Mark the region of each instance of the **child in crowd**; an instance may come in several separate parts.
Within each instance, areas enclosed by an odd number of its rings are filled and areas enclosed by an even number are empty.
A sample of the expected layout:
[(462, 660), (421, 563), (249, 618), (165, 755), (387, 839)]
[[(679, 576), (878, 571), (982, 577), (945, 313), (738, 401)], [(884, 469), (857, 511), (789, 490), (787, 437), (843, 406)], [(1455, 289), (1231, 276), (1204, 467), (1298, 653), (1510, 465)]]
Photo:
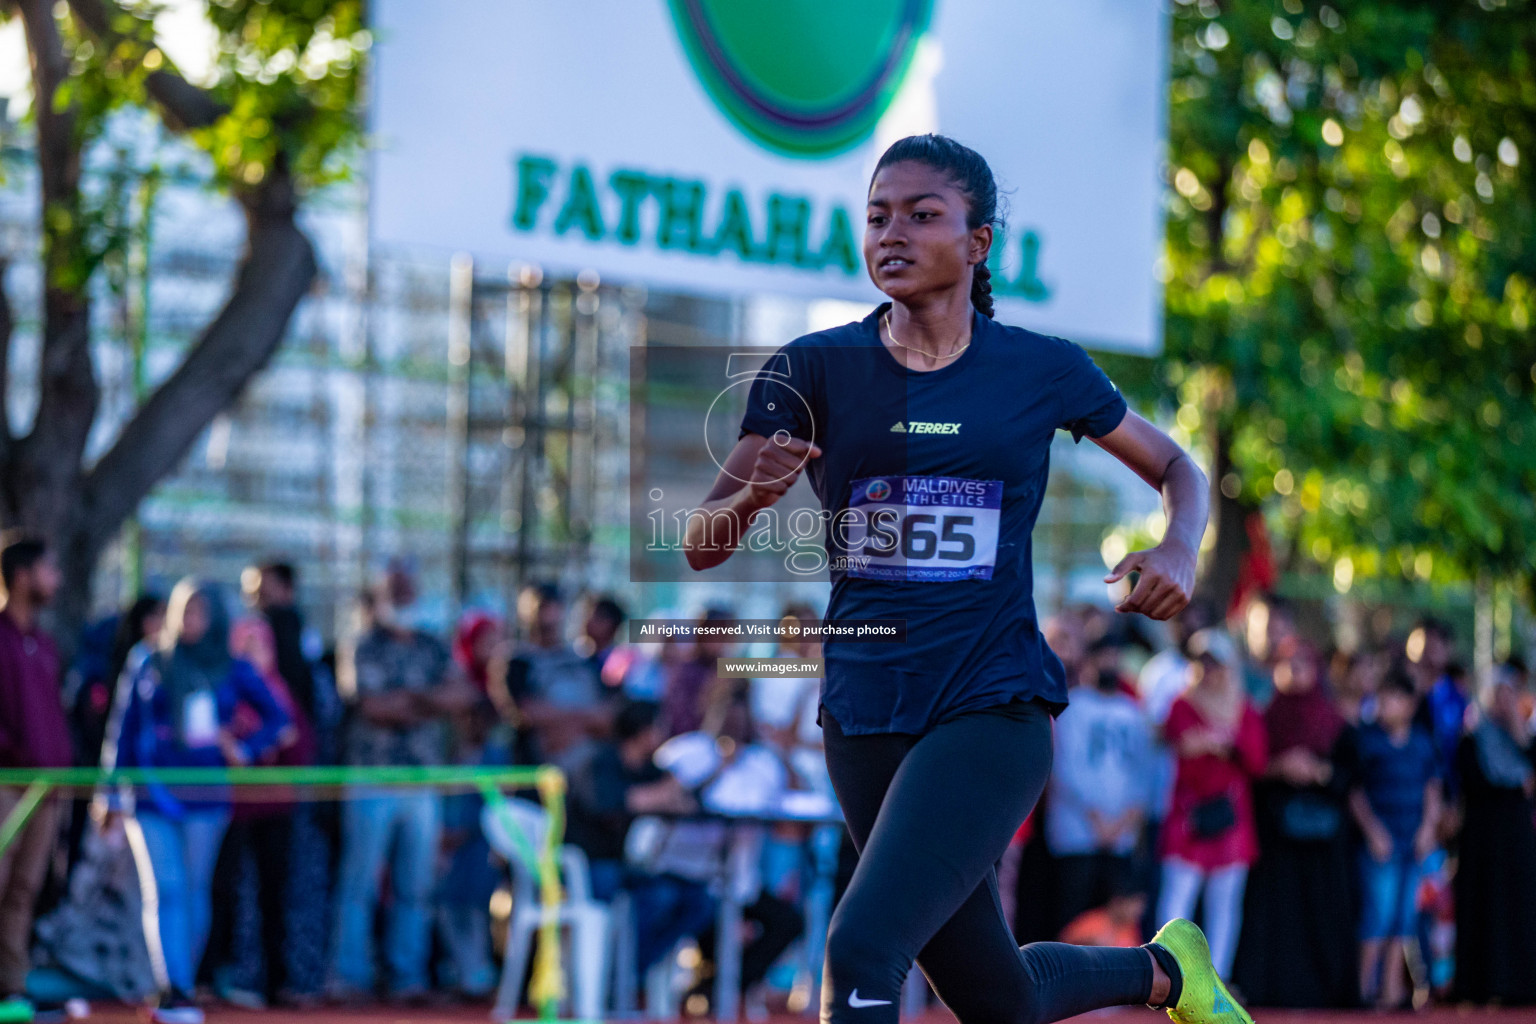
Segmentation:
[(1090, 908), (1100, 906), (1113, 892), (1117, 880), (1129, 874), (1155, 794), (1155, 765), (1151, 726), (1136, 700), (1122, 691), (1120, 673), (1105, 665), (1072, 691), (1072, 704), (1056, 722), (1054, 767), (1049, 783), (1049, 800), (1044, 833), (1050, 852), (1057, 858), (1058, 920), (1068, 923)]
[(1349, 805), (1367, 843), (1362, 858), (1363, 905), (1361, 919), (1360, 982), (1362, 998), (1384, 1009), (1398, 1009), (1408, 1000), (1405, 984), (1405, 943), (1416, 934), (1416, 900), (1422, 863), (1436, 849), (1436, 832), (1441, 812), (1441, 771), (1433, 739), (1414, 723), (1418, 699), (1413, 679), (1401, 669), (1388, 673), (1378, 693), (1376, 722), (1360, 727), (1355, 742), (1355, 779)]

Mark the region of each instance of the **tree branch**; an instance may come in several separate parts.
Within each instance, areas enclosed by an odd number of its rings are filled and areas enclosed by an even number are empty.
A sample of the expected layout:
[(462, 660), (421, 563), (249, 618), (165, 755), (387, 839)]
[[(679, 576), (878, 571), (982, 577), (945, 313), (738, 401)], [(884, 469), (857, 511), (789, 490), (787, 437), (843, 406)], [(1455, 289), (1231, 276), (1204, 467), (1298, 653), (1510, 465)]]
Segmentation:
[[(168, 62), (164, 68), (150, 72), (146, 77), (146, 90), (160, 107), (168, 127), (175, 131), (183, 131), (210, 126), (227, 112), (227, 108), (218, 103), (204, 90), (188, 82), (170, 66)], [(124, 13), (109, 0), (69, 0), (69, 7), (80, 24), (99, 41), (114, 49), (126, 38), (112, 27), (114, 19)], [(142, 50), (134, 55), (135, 61), (140, 61), (153, 45), (153, 41), (142, 41)]]
[(15, 444), (5, 480), (7, 504), (14, 510), (25, 509), (26, 525), (50, 535), (61, 528), (70, 514), (69, 485), (78, 475), (80, 462), (96, 412), (99, 394), (90, 352), (90, 311), (87, 285), (76, 273), (79, 258), (81, 145), (76, 105), (58, 103), (58, 95), (70, 75), (69, 64), (49, 0), (18, 0), (31, 57), (42, 207), (44, 281), (37, 412), (31, 432)]
[(38, 131), (38, 160), (44, 203), (69, 197), (78, 188), (79, 156), (72, 147), (75, 111), (72, 105), (56, 110), (55, 95), (69, 75), (69, 66), (52, 12), (52, 4), (46, 0), (17, 0), (32, 61), (33, 109)]
[(206, 91), (188, 82), (177, 73), (165, 70), (157, 70), (147, 75), (146, 89), (161, 107), (163, 117), (168, 127), (179, 132), (210, 126), (228, 112), (228, 108), (215, 101)]
[(86, 533), (93, 550), (107, 542), (160, 477), (172, 472), (207, 424), (234, 400), (251, 377), (266, 365), (281, 343), (293, 311), (308, 291), (318, 271), (313, 247), (294, 222), (294, 200), (287, 174), (280, 169), (243, 200), (248, 220), (248, 242), (232, 295), (172, 375), (142, 404), (110, 448), (85, 477), (83, 500)]

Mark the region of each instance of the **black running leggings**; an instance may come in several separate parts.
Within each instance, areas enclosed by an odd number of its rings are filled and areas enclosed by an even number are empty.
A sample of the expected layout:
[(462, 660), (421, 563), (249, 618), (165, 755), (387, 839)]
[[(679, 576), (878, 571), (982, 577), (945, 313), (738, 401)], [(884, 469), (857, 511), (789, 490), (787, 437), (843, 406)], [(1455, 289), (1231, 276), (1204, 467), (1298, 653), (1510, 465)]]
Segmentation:
[(1043, 791), (1053, 760), (1050, 712), (1040, 702), (1014, 703), (952, 718), (924, 734), (845, 735), (827, 710), (821, 713), (829, 772), (860, 857), (848, 889), (834, 912), (828, 934), (821, 1018), (824, 1024), (897, 1024), (901, 988), (914, 959), (960, 1024), (1044, 1024), (1102, 1007), (1148, 1002), (1153, 984), (1152, 959), (1145, 949), (1079, 947), (1060, 943), (1034, 943), (1019, 949), (1006, 923), (999, 898), (995, 864)]

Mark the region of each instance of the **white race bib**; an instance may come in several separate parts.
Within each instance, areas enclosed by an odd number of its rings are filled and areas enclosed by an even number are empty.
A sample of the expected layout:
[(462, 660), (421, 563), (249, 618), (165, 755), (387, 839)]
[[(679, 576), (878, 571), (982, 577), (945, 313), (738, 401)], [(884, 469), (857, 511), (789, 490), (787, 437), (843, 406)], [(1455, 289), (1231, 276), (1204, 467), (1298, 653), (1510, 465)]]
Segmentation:
[(853, 480), (846, 531), (846, 569), (849, 576), (882, 580), (938, 582), (991, 578), (995, 560), (1003, 491), (1003, 481), (930, 476), (890, 476)]
[(206, 690), (201, 690), (187, 696), (183, 706), (183, 741), (187, 747), (203, 747), (217, 744), (219, 730), (216, 701), (213, 692)]

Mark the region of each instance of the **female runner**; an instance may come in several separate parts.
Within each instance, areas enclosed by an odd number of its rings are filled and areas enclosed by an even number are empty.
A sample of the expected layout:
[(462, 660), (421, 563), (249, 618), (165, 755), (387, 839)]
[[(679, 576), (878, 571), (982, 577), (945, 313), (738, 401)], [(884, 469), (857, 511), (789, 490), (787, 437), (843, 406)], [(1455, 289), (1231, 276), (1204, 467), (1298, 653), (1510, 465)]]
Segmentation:
[(905, 643), (827, 642), (821, 715), (829, 773), (861, 858), (828, 932), (821, 1017), (831, 1024), (897, 1024), (900, 988), (914, 960), (962, 1024), (1042, 1024), (1114, 1004), (1164, 1006), (1179, 1024), (1253, 1024), (1214, 973), (1203, 934), (1187, 920), (1169, 922), (1147, 947), (1123, 949), (1036, 943), (1018, 949), (1001, 913), (994, 865), (1043, 791), (1052, 761), (1051, 720), (1068, 702), (1063, 666), (1040, 637), (1032, 597), (1031, 534), (1046, 486), (1050, 440), (1058, 427), (1092, 439), (1162, 493), (1168, 525), (1161, 544), (1122, 559), (1105, 581), (1140, 572), (1139, 582), (1116, 610), (1167, 620), (1188, 603), (1209, 505), (1205, 476), (1175, 442), (1135, 413), (1081, 347), (993, 321), (988, 259), (998, 194), (991, 170), (977, 153), (943, 136), (901, 139), (882, 155), (870, 185), (863, 253), (872, 280), (889, 299), (862, 321), (798, 338), (754, 381), (736, 445), (685, 537), (685, 554), (696, 571), (722, 563), (734, 551), (756, 514), (772, 506), (805, 470), (826, 514), (832, 589), (827, 619), (902, 619)]

